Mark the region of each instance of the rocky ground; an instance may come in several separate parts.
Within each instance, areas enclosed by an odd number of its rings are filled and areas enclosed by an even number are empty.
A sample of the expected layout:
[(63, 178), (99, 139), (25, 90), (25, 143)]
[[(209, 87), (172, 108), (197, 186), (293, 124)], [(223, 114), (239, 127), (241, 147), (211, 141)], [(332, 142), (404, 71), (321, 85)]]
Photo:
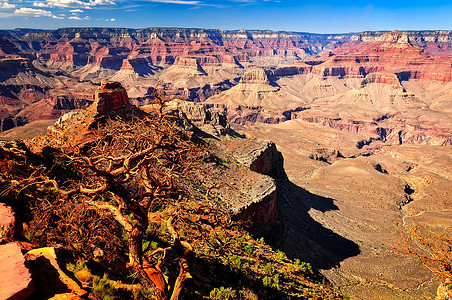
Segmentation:
[(291, 184), (283, 186), (283, 191), (280, 195), (280, 213), (288, 231), (274, 243), (293, 256), (301, 255), (303, 259), (314, 262), (322, 269), (329, 280), (342, 287), (345, 293), (361, 299), (433, 299), (438, 283), (429, 272), (412, 260), (395, 251), (400, 238), (400, 231), (412, 222), (439, 229), (451, 227), (450, 198), (451, 155), (449, 147), (419, 145), (379, 146), (371, 144), (360, 149), (355, 145), (364, 135), (345, 132), (297, 120), (274, 125), (256, 124), (245, 129), (251, 135), (272, 139), (284, 156), (284, 165)]

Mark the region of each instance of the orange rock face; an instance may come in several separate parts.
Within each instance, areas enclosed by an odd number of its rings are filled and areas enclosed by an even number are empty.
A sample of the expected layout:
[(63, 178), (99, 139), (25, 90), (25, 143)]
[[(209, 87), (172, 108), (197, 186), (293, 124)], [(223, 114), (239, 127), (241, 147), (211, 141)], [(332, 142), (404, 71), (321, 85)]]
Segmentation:
[(103, 114), (109, 111), (118, 109), (129, 103), (129, 99), (126, 91), (119, 82), (109, 81), (104, 81), (96, 92), (93, 97), (95, 102), (94, 104), (96, 108), (97, 114)]
[[(413, 45), (407, 35), (398, 31), (393, 31), (367, 42), (357, 41), (353, 41), (345, 44), (316, 58), (307, 60), (303, 63), (296, 61), (292, 67), (285, 66), (279, 67), (273, 73), (277, 76), (285, 76), (299, 74), (311, 73), (322, 76), (333, 76), (343, 78), (364, 78), (373, 73), (378, 73), (380, 74), (369, 77), (369, 82), (376, 82), (392, 84), (398, 80), (421, 79), (432, 80), (444, 82), (448, 82), (452, 81), (452, 68), (449, 56), (433, 56), (427, 52), (422, 48)], [(397, 78), (394, 77), (391, 73), (396, 75)]]
[(385, 34), (373, 41), (357, 43), (349, 43), (338, 48), (333, 51), (334, 55), (327, 57), (324, 62), (317, 66), (313, 67), (313, 73), (320, 74), (326, 76), (366, 75), (370, 73), (379, 72), (393, 72), (401, 79), (405, 80), (412, 79), (426, 79), (447, 82), (451, 81), (452, 77), (452, 67), (449, 60), (444, 57), (435, 57), (428, 54), (421, 48), (412, 45), (407, 35), (398, 31), (395, 31)]
[[(37, 120), (59, 117), (62, 113), (56, 107), (53, 112), (47, 100), (26, 112), (26, 116), (15, 118), (19, 111), (42, 98), (38, 93), (31, 93), (25, 97), (16, 90), (40, 87), (65, 92), (82, 81), (85, 87), (90, 80), (95, 84), (106, 78), (121, 82), (128, 87), (136, 85), (143, 90), (159, 80), (169, 83), (177, 83), (178, 93), (195, 101), (202, 101), (237, 83), (245, 68), (249, 66), (264, 66), (269, 76), (288, 76), (311, 73), (326, 77), (355, 78), (366, 78), (367, 82), (394, 84), (397, 80), (420, 79), (447, 82), (452, 81), (450, 31), (420, 32), (370, 32), (358, 34), (328, 35), (250, 30), (214, 30), (173, 28), (123, 29), (70, 28), (53, 31), (34, 32), (14, 37), (4, 31), (0, 42), (1, 74), (0, 101), (5, 104), (18, 99), (21, 105), (7, 105), (7, 109), (0, 109), (0, 132)], [(161, 79), (159, 71), (173, 65), (177, 66), (179, 72), (197, 71), (201, 73), (189, 78), (174, 75)], [(69, 77), (75, 81), (60, 83), (56, 76)], [(320, 58), (311, 58), (322, 51), (326, 52)], [(39, 68), (43, 65), (42, 72), (33, 67), (31, 60)], [(395, 74), (397, 78), (387, 78), (386, 74)], [(147, 82), (136, 83), (145, 77)], [(19, 74), (7, 70), (20, 70)], [(368, 76), (377, 72), (376, 78)]]
[(83, 289), (71, 278), (63, 272), (59, 266), (55, 252), (54, 247), (48, 247), (44, 248), (40, 248), (31, 250), (26, 253), (25, 256), (30, 267), (34, 279), (36, 283), (36, 289), (35, 294), (37, 294), (44, 299), (72, 299), (77, 300), (83, 298), (79, 297), (87, 294), (87, 292)]
[(243, 75), (240, 81), (240, 83), (247, 84), (247, 83), (254, 84), (268, 84), (270, 83), (267, 75), (264, 69), (250, 69)]
[(33, 292), (34, 286), (29, 270), (25, 266), (25, 259), (21, 252), (20, 247), (15, 243), (11, 243), (0, 246), (0, 299), (22, 300), (25, 299)]

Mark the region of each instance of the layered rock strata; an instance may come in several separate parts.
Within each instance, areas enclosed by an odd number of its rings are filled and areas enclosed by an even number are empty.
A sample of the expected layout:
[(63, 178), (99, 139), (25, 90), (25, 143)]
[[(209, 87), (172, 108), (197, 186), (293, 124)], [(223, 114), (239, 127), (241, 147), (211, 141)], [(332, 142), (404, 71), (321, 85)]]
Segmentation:
[(200, 130), (208, 135), (218, 138), (221, 138), (231, 133), (230, 126), (224, 114), (214, 111), (207, 109), (201, 104), (180, 100), (174, 100), (167, 103), (168, 107), (177, 109), (177, 113), (183, 118), (187, 119), (193, 125)]
[[(452, 73), (447, 49), (451, 49), (449, 31), (415, 32), (367, 32), (359, 34), (327, 35), (288, 32), (240, 30), (236, 31), (168, 28), (127, 29), (115, 28), (68, 28), (51, 31), (17, 30), (2, 33), (0, 44), (0, 64), (5, 66), (0, 75), (5, 85), (0, 88), (0, 100), (7, 103), (7, 109), (0, 112), (0, 132), (34, 121), (58, 117), (72, 107), (64, 107), (62, 114), (58, 105), (47, 107), (52, 97), (42, 97), (37, 93), (30, 93), (27, 99), (15, 91), (29, 89), (24, 84), (61, 90), (76, 84), (61, 78), (68, 77), (76, 81), (100, 83), (101, 78), (110, 78), (132, 87), (146, 88), (155, 84), (158, 80), (172, 84), (175, 92), (196, 101), (202, 101), (234, 86), (241, 76), (244, 84), (250, 74), (242, 77), (244, 69), (254, 65), (268, 68), (266, 72), (271, 82), (275, 83), (274, 77), (280, 78), (303, 74), (315, 74), (322, 77), (362, 78), (362, 85), (373, 83), (395, 84), (399, 81), (417, 79), (450, 82)], [(288, 98), (287, 94), (279, 92), (279, 87), (260, 82), (260, 92), (255, 91), (256, 97), (248, 98), (253, 103), (242, 104), (246, 110), (255, 110), (259, 105), (263, 107), (258, 115), (270, 114), (273, 109), (259, 103), (268, 96), (262, 95), (262, 90), (282, 93), (283, 98)], [(255, 117), (261, 122), (280, 122), (288, 119), (277, 115), (265, 117)], [(42, 99), (39, 104), (25, 112), (26, 117), (21, 116), (15, 117), (19, 111)], [(249, 122), (245, 116), (237, 118), (237, 123)], [(241, 87), (248, 92), (253, 91), (246, 84)], [(312, 58), (323, 51), (323, 56)], [(282, 111), (289, 111), (298, 107), (292, 107)], [(17, 74), (8, 70), (19, 70)], [(45, 105), (45, 113), (40, 113)], [(82, 99), (75, 97), (76, 102)]]
[(109, 81), (103, 81), (100, 87), (95, 93), (93, 97), (94, 101), (94, 107), (97, 113), (101, 115), (110, 111), (120, 109), (125, 105), (129, 104), (129, 99), (126, 91), (119, 82)]

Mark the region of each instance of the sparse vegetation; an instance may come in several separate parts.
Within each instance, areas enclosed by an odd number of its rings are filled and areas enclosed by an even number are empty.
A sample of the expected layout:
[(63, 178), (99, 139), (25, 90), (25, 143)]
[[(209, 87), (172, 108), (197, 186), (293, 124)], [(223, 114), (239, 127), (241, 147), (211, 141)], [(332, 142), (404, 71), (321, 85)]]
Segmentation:
[(406, 254), (417, 260), (425, 267), (434, 273), (445, 279), (447, 278), (452, 279), (452, 234), (450, 228), (445, 229), (439, 232), (434, 232), (415, 224), (411, 224), (406, 229), (401, 232), (401, 241), (396, 249), (401, 252)]
[(117, 295), (114, 285), (108, 278), (107, 274), (104, 274), (103, 277), (95, 276), (93, 279), (93, 288), (91, 294), (94, 299), (99, 300), (118, 300), (120, 299)]
[(213, 289), (210, 293), (210, 299), (215, 300), (231, 300), (236, 298), (236, 293), (230, 288), (225, 288), (222, 286), (223, 287)]
[[(164, 115), (161, 109), (156, 116), (106, 119), (94, 129), (92, 141), (83, 147), (61, 150), (46, 148), (41, 157), (29, 153), (26, 147), (9, 146), (1, 148), (0, 198), (23, 211), (23, 218), (28, 225), (27, 238), (41, 246), (60, 244), (66, 261), (71, 261), (65, 266), (90, 292), (90, 297), (97, 299), (137, 299), (153, 297), (157, 299), (227, 299), (334, 298), (340, 298), (339, 294), (311, 279), (309, 265), (288, 260), (284, 253), (273, 251), (261, 238), (257, 240), (244, 230), (240, 222), (232, 222), (229, 210), (216, 204), (215, 193), (209, 193), (204, 175), (191, 172), (202, 167), (213, 155), (203, 143), (185, 132), (178, 126), (180, 119)], [(140, 281), (140, 290), (123, 294), (116, 286), (120, 284), (134, 286)]]

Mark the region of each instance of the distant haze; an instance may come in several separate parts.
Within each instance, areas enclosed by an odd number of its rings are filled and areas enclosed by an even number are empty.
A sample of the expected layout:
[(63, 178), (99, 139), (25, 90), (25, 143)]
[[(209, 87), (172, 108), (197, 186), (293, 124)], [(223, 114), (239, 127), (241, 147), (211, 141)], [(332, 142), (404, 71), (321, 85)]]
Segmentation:
[(0, 29), (27, 28), (55, 29), (65, 27), (120, 27), (135, 28), (158, 27), (186, 27), (230, 29), (266, 29), (323, 33), (333, 33), (354, 32), (368, 30), (450, 30), (452, 26), (452, 1), (390, 1), (386, 0), (376, 1), (326, 0), (322, 1), (274, 0), (157, 0), (135, 1), (99, 0), (1, 0), (0, 5)]

